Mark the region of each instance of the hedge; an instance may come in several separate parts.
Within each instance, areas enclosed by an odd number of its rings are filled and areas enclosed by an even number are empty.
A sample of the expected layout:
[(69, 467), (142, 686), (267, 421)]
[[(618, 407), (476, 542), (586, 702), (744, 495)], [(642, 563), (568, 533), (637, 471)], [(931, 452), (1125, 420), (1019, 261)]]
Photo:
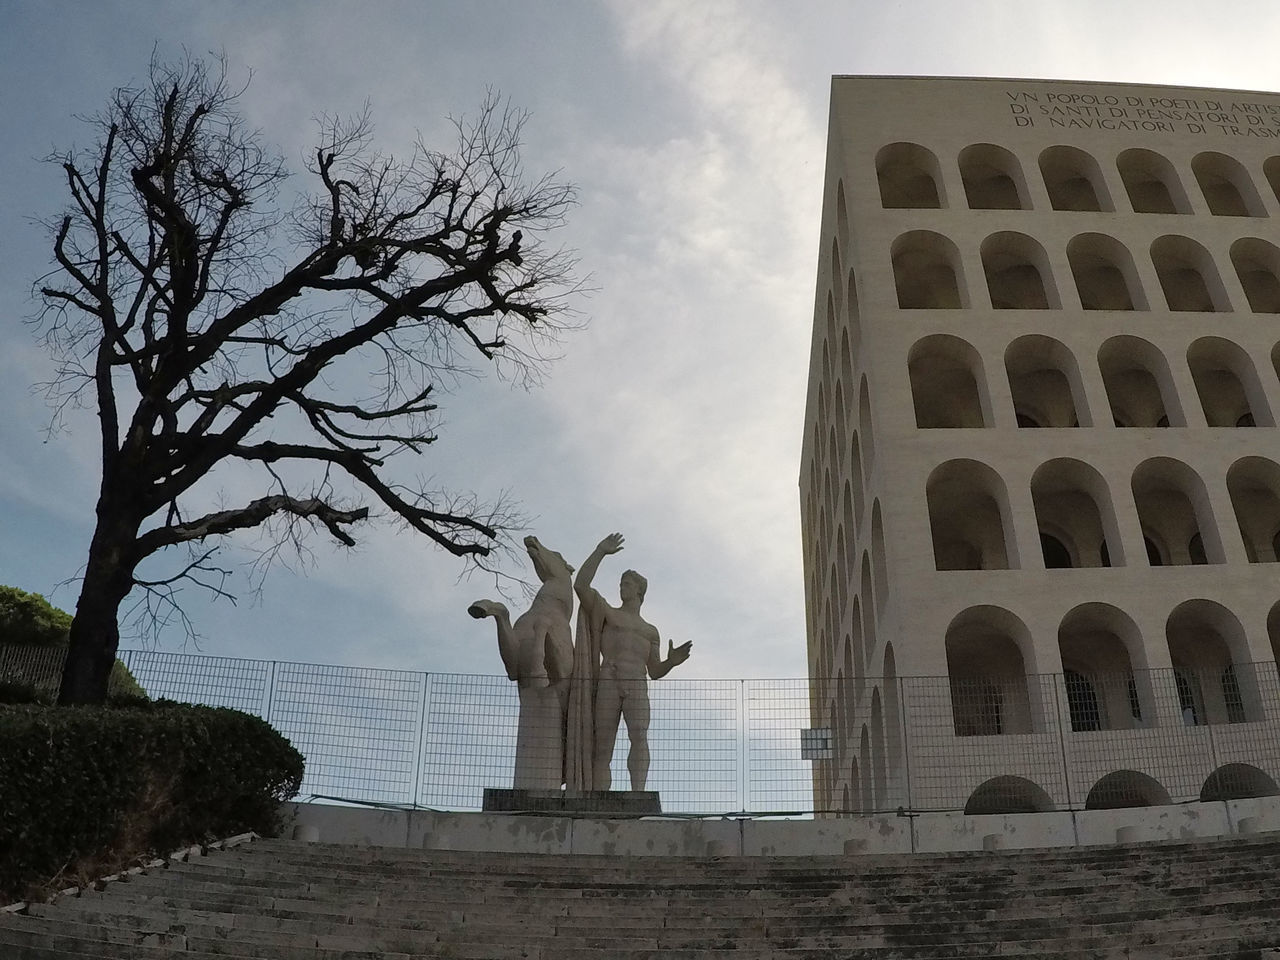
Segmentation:
[(0, 903), (22, 897), (30, 884), (47, 884), (56, 876), (84, 879), (150, 854), (164, 854), (181, 846), (251, 830), (270, 836), (277, 830), (278, 805), (297, 794), (303, 775), (303, 758), (289, 742), (260, 718), (233, 710), (156, 701), (120, 706), (50, 707), (32, 705), (0, 707)]

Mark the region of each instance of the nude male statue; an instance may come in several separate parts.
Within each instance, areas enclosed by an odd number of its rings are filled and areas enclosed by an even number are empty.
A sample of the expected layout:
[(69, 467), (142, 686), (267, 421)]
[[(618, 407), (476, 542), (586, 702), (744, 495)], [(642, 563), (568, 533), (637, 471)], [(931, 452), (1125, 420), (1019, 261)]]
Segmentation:
[(661, 659), (659, 632), (639, 615), (647, 586), (647, 580), (632, 569), (623, 573), (620, 582), (620, 607), (613, 607), (590, 585), (603, 557), (622, 551), (624, 539), (620, 533), (613, 533), (603, 539), (583, 564), (573, 584), (583, 611), (599, 637), (600, 661), (595, 695), (592, 776), (594, 790), (610, 790), (610, 764), (620, 720), (625, 718), (630, 744), (628, 762), (631, 790), (644, 791), (650, 762), (647, 734), (650, 717), (646, 675), (656, 680), (689, 658), (693, 641), (676, 646), (669, 640), (667, 659)]

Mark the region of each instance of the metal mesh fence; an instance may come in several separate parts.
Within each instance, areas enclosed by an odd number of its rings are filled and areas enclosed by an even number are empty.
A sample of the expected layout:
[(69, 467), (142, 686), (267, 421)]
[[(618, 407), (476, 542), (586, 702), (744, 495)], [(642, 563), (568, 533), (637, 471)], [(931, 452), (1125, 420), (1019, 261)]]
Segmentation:
[[(1153, 670), (1114, 675), (1066, 674), (788, 680), (665, 680), (648, 683), (650, 765), (647, 788), (659, 792), (666, 813), (700, 815), (732, 813), (846, 815), (903, 811), (963, 811), (976, 814), (1101, 808), (1280, 795), (1280, 675), (1274, 662), (1203, 670)], [(503, 678), (250, 660), (131, 650), (120, 657), (150, 696), (238, 709), (261, 716), (282, 732), (308, 759), (302, 795), (458, 810), (480, 810), (485, 787), (512, 787), (522, 706), (518, 686)], [(65, 654), (57, 648), (0, 647), (0, 684), (36, 687), (47, 698), (55, 691)], [(623, 722), (609, 764), (615, 790), (627, 787), (629, 739)]]

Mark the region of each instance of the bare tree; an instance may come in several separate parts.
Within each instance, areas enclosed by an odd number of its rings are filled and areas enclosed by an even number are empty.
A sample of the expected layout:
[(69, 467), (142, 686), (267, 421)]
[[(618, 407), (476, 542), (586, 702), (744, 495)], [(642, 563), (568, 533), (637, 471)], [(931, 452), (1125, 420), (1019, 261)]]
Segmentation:
[[(457, 145), (447, 153), (418, 144), (407, 161), (379, 154), (373, 146), (368, 115), (320, 121), (320, 142), (308, 167), (310, 187), (292, 205), (280, 202), (286, 167), (243, 122), (223, 63), (189, 60), (174, 65), (153, 61), (147, 84), (115, 91), (104, 114), (90, 121), (98, 132), (94, 147), (58, 156), (71, 198), (65, 215), (50, 223), (56, 268), (40, 282), (42, 333), (60, 365), (49, 390), (58, 412), (71, 402), (96, 406), (101, 428), (102, 472), (94, 530), (73, 622), (60, 702), (101, 701), (118, 646), (120, 609), (131, 595), (154, 613), (175, 607), (174, 585), (191, 581), (223, 594), (225, 573), (211, 560), (220, 537), (265, 524), (278, 544), (317, 527), (343, 545), (354, 545), (351, 528), (371, 515), (365, 500), (458, 557), (486, 557), (500, 532), (501, 509), (397, 482), (385, 464), (397, 454), (421, 454), (432, 439), (436, 389), (469, 361), (513, 360), (517, 375), (535, 374), (543, 345), (566, 325), (566, 296), (574, 290), (572, 257), (544, 246), (543, 233), (561, 224), (574, 199), (572, 188), (551, 177), (524, 178), (518, 152), (523, 116), (491, 96), (471, 122), (456, 122)], [(261, 476), (261, 496), (217, 510), (214, 491), (231, 464)], [(170, 576), (152, 576), (146, 558), (184, 544), (188, 555)]]

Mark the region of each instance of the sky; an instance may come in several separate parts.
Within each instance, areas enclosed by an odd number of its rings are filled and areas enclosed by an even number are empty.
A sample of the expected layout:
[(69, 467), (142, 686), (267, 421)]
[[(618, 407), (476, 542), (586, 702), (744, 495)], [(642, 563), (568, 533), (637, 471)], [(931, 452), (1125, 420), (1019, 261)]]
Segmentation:
[[(458, 381), (442, 400), (439, 438), (410, 469), (449, 488), (517, 500), (530, 532), (577, 566), (610, 531), (626, 535), (625, 551), (603, 563), (596, 585), (615, 599), (617, 575), (632, 566), (650, 579), (643, 613), (665, 639), (694, 640), (693, 657), (673, 675), (694, 678), (802, 677), (805, 652), (797, 477), (814, 296), (830, 76), (834, 74), (1006, 76), (1279, 90), (1280, 6), (1265, 2), (947, 0), (756, 2), (705, 0), (394, 2), (189, 2), (0, 0), (0, 405), (0, 582), (45, 595), (70, 611), (91, 534), (99, 455), (94, 411), (77, 410), (54, 435), (40, 384), (53, 369), (28, 320), (37, 310), (31, 285), (50, 268), (51, 238), (37, 220), (56, 215), (67, 201), (57, 168), (42, 159), (91, 138), (80, 118), (104, 107), (112, 88), (144, 79), (151, 55), (226, 53), (234, 76), (249, 81), (241, 110), (300, 176), (321, 114), (350, 114), (370, 103), (381, 150), (405, 153), (416, 137), (447, 146), (449, 116), (472, 112), (492, 88), (530, 112), (522, 158), (529, 172), (555, 171), (578, 187), (579, 204), (555, 241), (578, 252), (589, 290), (573, 301), (583, 328), (565, 336), (542, 384), (529, 390), (491, 376)], [(497, 595), (495, 580), (384, 520), (359, 529), (354, 550), (313, 537), (308, 554), (271, 569), (259, 591), (249, 575), (254, 538), (227, 543), (222, 556), (239, 602), (211, 601), (192, 588), (182, 595), (199, 637), (171, 628), (156, 641), (158, 650), (459, 673), (501, 673), (492, 627), (465, 615), (471, 600)], [(532, 580), (532, 568), (518, 553), (503, 565), (504, 575)], [(259, 493), (228, 488), (229, 502)], [(507, 586), (515, 611), (527, 601)]]

